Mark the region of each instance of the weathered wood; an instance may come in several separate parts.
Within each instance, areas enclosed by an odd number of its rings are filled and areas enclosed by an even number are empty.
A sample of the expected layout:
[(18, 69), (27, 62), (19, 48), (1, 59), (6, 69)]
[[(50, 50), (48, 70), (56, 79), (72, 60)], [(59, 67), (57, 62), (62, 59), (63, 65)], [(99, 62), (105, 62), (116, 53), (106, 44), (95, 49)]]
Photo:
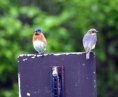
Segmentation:
[(96, 97), (96, 69), (95, 60), (95, 56), (91, 51), (90, 55), (90, 59), (88, 60), (86, 60), (85, 53), (80, 53), (76, 52), (74, 53), (70, 53), (52, 54), (46, 54), (45, 56), (35, 55), (37, 54), (32, 54), (20, 55), (18, 59), (18, 65), (19, 73), (18, 71), (19, 85), (19, 97), (52, 97), (51, 81), (51, 67), (54, 66), (64, 66), (65, 74), (64, 86), (65, 88), (64, 93), (65, 91), (65, 97)]

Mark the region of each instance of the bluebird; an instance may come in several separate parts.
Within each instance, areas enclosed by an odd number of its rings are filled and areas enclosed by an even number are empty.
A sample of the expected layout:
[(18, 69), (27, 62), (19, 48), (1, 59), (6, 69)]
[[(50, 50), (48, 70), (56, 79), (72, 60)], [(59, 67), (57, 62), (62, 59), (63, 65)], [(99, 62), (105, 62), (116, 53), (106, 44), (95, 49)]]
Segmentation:
[(41, 30), (38, 28), (36, 29), (35, 29), (32, 41), (33, 41), (33, 46), (36, 51), (40, 54), (43, 55), (46, 48), (47, 42), (45, 37)]
[(86, 54), (86, 59), (89, 59), (90, 54), (91, 50), (95, 48), (96, 43), (97, 39), (96, 32), (98, 32), (96, 29), (92, 28), (89, 30), (88, 31), (84, 36), (83, 39), (83, 44)]

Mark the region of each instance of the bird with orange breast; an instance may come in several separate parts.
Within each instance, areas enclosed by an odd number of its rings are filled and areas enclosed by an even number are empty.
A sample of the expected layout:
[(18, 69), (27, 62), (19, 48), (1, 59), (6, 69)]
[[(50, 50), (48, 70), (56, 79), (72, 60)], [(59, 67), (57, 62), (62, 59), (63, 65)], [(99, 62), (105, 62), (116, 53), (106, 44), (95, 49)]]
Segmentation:
[(32, 40), (34, 49), (40, 54), (43, 55), (46, 48), (47, 42), (45, 37), (41, 30), (38, 28), (36, 28), (34, 32), (33, 39)]

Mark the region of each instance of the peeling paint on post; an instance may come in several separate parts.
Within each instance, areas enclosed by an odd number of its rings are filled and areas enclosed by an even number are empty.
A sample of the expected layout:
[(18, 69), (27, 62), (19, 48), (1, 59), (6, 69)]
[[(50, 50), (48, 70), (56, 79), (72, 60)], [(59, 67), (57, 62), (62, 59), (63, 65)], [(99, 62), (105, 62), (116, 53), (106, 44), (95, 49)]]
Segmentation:
[(53, 69), (51, 70), (52, 74), (51, 72), (52, 78), (52, 97), (65, 97), (64, 92), (65, 92), (64, 89), (64, 67), (62, 66), (54, 66), (50, 69)]
[(69, 53), (51, 54), (45, 54), (45, 56), (38, 55), (34, 54), (30, 54), (20, 55), (18, 59), (18, 65), (19, 73), (18, 71), (19, 87), (19, 97), (52, 97), (52, 82), (51, 67), (58, 66), (63, 66), (64, 68), (64, 93), (65, 97), (96, 97), (96, 68), (95, 59), (95, 55), (91, 52), (89, 60), (86, 60), (85, 55), (85, 53), (80, 53), (76, 52), (74, 53)]

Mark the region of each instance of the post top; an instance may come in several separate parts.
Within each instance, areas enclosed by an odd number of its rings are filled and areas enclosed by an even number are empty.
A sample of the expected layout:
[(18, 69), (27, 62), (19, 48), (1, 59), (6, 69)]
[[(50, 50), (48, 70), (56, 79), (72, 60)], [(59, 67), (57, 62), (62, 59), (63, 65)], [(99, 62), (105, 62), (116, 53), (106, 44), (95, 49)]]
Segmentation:
[[(64, 53), (48, 53), (44, 54), (44, 56), (52, 55), (56, 56), (63, 55), (73, 55), (71, 54), (76, 55), (86, 54), (84, 53), (86, 52), (66, 52)], [(20, 57), (25, 57), (23, 56), (28, 57), (28, 56), (31, 57), (39, 57), (43, 55), (38, 54), (21, 54), (17, 57), (19, 58)], [(95, 53), (93, 51), (92, 53), (95, 55)]]

